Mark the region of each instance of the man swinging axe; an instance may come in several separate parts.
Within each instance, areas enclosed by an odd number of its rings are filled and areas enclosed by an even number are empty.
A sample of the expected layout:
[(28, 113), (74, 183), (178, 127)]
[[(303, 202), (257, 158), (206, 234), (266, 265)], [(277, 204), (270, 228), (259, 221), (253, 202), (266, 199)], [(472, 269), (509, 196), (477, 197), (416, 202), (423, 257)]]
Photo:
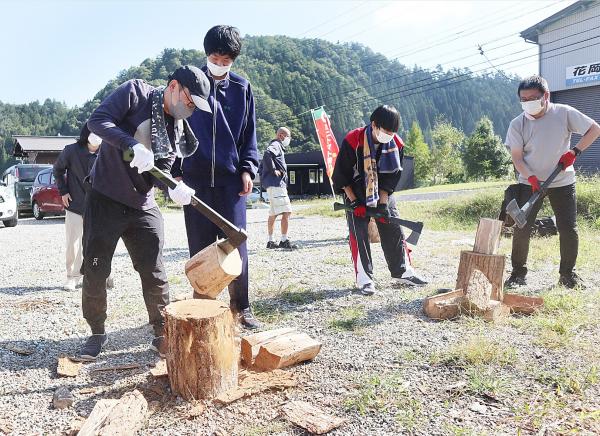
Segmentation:
[[(124, 83), (105, 99), (91, 115), (88, 122), (89, 129), (104, 141), (90, 175), (91, 189), (86, 199), (83, 244), (84, 252), (82, 302), (83, 315), (93, 332), (80, 352), (81, 358), (91, 360), (97, 358), (107, 341), (105, 322), (107, 315), (106, 278), (110, 275), (112, 258), (119, 238), (123, 240), (132, 260), (133, 266), (140, 276), (143, 295), (155, 337), (150, 348), (161, 353), (166, 349), (163, 334), (163, 320), (161, 309), (169, 303), (169, 291), (162, 253), (164, 238), (163, 219), (154, 198), (154, 185), (162, 186), (147, 171), (156, 167), (168, 173), (176, 155), (188, 156), (196, 150), (198, 142), (186, 120), (196, 109), (211, 111), (207, 101), (210, 85), (204, 72), (193, 66), (185, 66), (177, 69), (170, 77), (166, 87), (154, 87), (141, 80), (130, 80)], [(169, 193), (172, 199), (180, 204), (190, 203), (194, 191), (181, 182)], [(123, 160), (123, 153), (129, 150), (133, 151), (133, 159), (130, 163)]]
[[(525, 285), (527, 272), (526, 263), (528, 255), (530, 237), (537, 214), (542, 206), (544, 196), (548, 196), (555, 215), (559, 234), (561, 258), (559, 272), (559, 284), (569, 288), (583, 286), (581, 279), (574, 271), (578, 252), (578, 236), (576, 222), (576, 204), (575, 171), (573, 164), (578, 156), (600, 136), (600, 128), (596, 122), (571, 106), (550, 102), (550, 93), (546, 80), (537, 74), (524, 80), (518, 86), (518, 94), (523, 110), (521, 114), (511, 121), (506, 137), (505, 145), (510, 149), (513, 163), (519, 174), (519, 184), (514, 192), (518, 206), (523, 207), (534, 192), (540, 191), (540, 180), (548, 180), (558, 164), (565, 171), (560, 171), (543, 192), (539, 201), (530, 202), (526, 223), (522, 228), (518, 225), (514, 228), (512, 247), (512, 272), (505, 285), (509, 287)], [(571, 133), (583, 135), (575, 147), (570, 148)]]
[(394, 107), (383, 105), (374, 110), (370, 118), (371, 123), (367, 126), (350, 131), (343, 140), (334, 168), (332, 179), (335, 191), (344, 194), (344, 203), (352, 209), (346, 213), (350, 236), (350, 247), (355, 270), (356, 283), (363, 295), (372, 295), (376, 292), (373, 280), (373, 266), (368, 237), (368, 223), (373, 211), (382, 218), (376, 221), (385, 258), (392, 277), (401, 284), (411, 286), (424, 286), (427, 282), (416, 275), (411, 265), (401, 226), (393, 220), (385, 219), (391, 216), (399, 216), (393, 194), (400, 178), (403, 149), (402, 140), (394, 133), (399, 129), (400, 115)]

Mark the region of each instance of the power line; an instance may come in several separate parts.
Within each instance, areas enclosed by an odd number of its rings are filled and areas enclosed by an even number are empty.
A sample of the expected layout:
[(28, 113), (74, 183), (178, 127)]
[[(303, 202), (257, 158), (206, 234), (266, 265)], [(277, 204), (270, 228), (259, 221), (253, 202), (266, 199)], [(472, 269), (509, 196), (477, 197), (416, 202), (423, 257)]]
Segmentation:
[[(358, 5), (351, 9), (347, 10), (336, 17), (336, 19), (338, 19), (360, 8), (366, 4), (370, 2), (367, 1), (363, 1)], [(311, 31), (329, 23), (335, 20), (327, 20), (319, 24), (314, 26), (303, 32), (297, 36), (299, 38), (307, 34)]]

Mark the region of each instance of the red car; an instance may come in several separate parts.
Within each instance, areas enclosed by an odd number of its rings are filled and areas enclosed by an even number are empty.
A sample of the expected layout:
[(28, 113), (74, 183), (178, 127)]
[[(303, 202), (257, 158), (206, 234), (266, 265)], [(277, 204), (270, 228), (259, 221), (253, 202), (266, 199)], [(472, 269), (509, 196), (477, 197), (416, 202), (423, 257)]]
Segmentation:
[(45, 216), (54, 215), (64, 215), (64, 207), (61, 196), (52, 173), (52, 167), (39, 172), (35, 180), (32, 188), (31, 203), (34, 217), (38, 220), (42, 220)]

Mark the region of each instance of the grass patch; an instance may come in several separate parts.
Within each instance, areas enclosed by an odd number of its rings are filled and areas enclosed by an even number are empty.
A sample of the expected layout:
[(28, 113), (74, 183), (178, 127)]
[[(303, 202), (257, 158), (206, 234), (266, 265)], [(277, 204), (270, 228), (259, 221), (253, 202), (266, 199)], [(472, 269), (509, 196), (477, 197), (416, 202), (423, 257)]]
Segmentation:
[(372, 376), (361, 382), (357, 388), (356, 392), (344, 401), (344, 405), (346, 409), (358, 412), (361, 416), (370, 413), (389, 413), (393, 414), (397, 422), (404, 430), (413, 431), (419, 428), (424, 423), (424, 414), (421, 402), (412, 395), (407, 389), (408, 385), (398, 373), (382, 376), (378, 375)]
[(268, 323), (276, 323), (284, 319), (287, 315), (275, 304), (265, 302), (260, 300), (252, 303), (252, 309), (255, 316), (262, 321)]
[(498, 187), (505, 187), (514, 182), (511, 180), (494, 180), (492, 181), (486, 181), (446, 184), (426, 186), (400, 191), (399, 194), (433, 193), (438, 192), (448, 192), (462, 190), (488, 189)]
[(483, 366), (475, 366), (467, 370), (467, 390), (471, 393), (476, 395), (489, 394), (495, 395), (509, 391), (509, 383), (498, 375), (498, 371), (494, 368)]
[(364, 321), (366, 316), (366, 312), (362, 306), (352, 307), (345, 308), (340, 311), (339, 315), (329, 320), (329, 327), (336, 330), (345, 331), (355, 331), (361, 327)]
[(556, 393), (559, 395), (563, 393), (580, 394), (592, 386), (596, 385), (599, 380), (599, 369), (597, 365), (592, 365), (587, 368), (576, 367), (572, 366), (559, 368), (558, 371), (548, 372), (542, 372), (536, 375), (536, 380), (555, 389)]
[(431, 358), (432, 363), (437, 364), (443, 364), (462, 367), (489, 365), (494, 365), (503, 366), (512, 365), (516, 359), (516, 350), (511, 346), (494, 341), (483, 336), (478, 336), (474, 336), (463, 342), (455, 344), (443, 352), (433, 354)]
[(281, 298), (290, 304), (301, 305), (309, 304), (319, 300), (323, 298), (322, 294), (319, 293), (312, 290), (300, 290), (294, 291), (290, 290), (286, 290), (281, 294)]

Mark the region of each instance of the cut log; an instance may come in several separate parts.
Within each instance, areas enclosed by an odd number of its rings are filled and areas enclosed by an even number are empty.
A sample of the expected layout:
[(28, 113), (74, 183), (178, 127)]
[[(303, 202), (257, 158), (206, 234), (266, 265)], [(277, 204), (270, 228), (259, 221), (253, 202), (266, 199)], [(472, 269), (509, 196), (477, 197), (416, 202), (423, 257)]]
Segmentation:
[(239, 385), (219, 395), (215, 400), (216, 403), (223, 405), (229, 404), (242, 398), (250, 396), (263, 391), (275, 389), (282, 389), (297, 386), (297, 381), (293, 374), (282, 370), (274, 370), (269, 372), (263, 372), (259, 373), (244, 371), (240, 371), (239, 381)]
[(515, 313), (530, 314), (534, 312), (543, 306), (544, 302), (543, 298), (538, 297), (526, 296), (516, 294), (512, 294), (506, 293), (504, 296), (503, 303), (508, 306), (509, 306), (511, 311)]
[(378, 230), (377, 224), (373, 218), (372, 217), (369, 221), (368, 226), (368, 232), (369, 242), (372, 243), (379, 243), (381, 242), (380, 237)]
[(461, 289), (425, 298), (423, 305), (423, 312), (430, 318), (440, 320), (452, 319), (459, 316), (462, 302), (464, 298), (464, 293)]
[(293, 332), (278, 337), (260, 346), (258, 353), (254, 361), (254, 367), (264, 371), (268, 371), (293, 365), (304, 361), (311, 360), (319, 353), (322, 344), (303, 333)]
[(187, 261), (185, 267), (185, 273), (191, 285), (194, 289), (196, 293), (206, 298), (215, 298), (237, 277), (241, 274), (242, 268), (242, 263), (241, 258), (237, 249), (228, 254), (217, 245), (221, 241), (217, 241), (199, 252)]
[(455, 289), (467, 289), (469, 279), (474, 268), (478, 269), (485, 275), (492, 285), (491, 299), (495, 300), (502, 301), (504, 278), (505, 256), (501, 255), (488, 255), (466, 251), (462, 251), (461, 253), (457, 279)]
[(482, 218), (479, 223), (476, 235), (474, 247), (473, 251), (477, 253), (484, 254), (493, 255), (497, 254), (500, 243), (503, 222), (495, 219)]
[(64, 355), (61, 355), (58, 360), (57, 369), (57, 373), (59, 376), (74, 377), (78, 375), (80, 370), (82, 366), (82, 362), (76, 362), (72, 360), (68, 357)]
[(504, 319), (510, 315), (510, 307), (499, 301), (491, 301), (488, 307), (480, 316), (485, 320), (491, 322), (496, 322), (500, 321)]
[(235, 346), (235, 335), (234, 320), (228, 305), (221, 301), (201, 299), (191, 299), (169, 304), (165, 309), (165, 337), (169, 348), (166, 358), (169, 381), (173, 392), (188, 400), (211, 399), (237, 385), (238, 377), (239, 348)]
[(487, 309), (491, 300), (491, 295), (493, 286), (484, 274), (476, 268), (472, 270), (465, 293), (465, 303), (462, 305), (470, 311), (472, 306), (476, 311), (483, 311)]
[(246, 365), (250, 366), (254, 364), (254, 361), (262, 344), (270, 341), (278, 337), (292, 332), (296, 332), (296, 328), (282, 328), (278, 329), (272, 330), (249, 335), (241, 338), (241, 351), (242, 359)]
[(110, 399), (104, 399), (97, 402), (92, 412), (86, 420), (78, 434), (80, 436), (134, 436), (145, 424), (148, 411), (148, 405), (146, 400), (142, 394), (137, 390), (124, 394), (120, 400)]
[(281, 407), (281, 414), (288, 420), (294, 424), (306, 430), (310, 433), (319, 435), (324, 434), (344, 424), (345, 420), (326, 413), (306, 402), (300, 401), (292, 401)]

